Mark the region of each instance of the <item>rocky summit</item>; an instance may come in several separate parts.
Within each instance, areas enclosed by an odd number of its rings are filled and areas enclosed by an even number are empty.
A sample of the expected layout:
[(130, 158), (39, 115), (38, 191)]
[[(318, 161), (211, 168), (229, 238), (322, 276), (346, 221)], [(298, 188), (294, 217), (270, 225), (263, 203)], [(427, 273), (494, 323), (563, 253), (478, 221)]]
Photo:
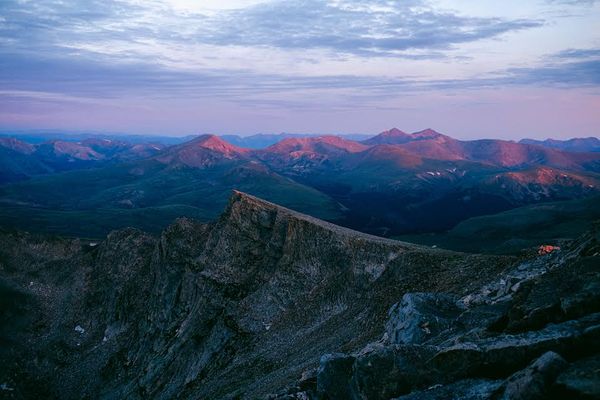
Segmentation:
[(0, 232), (0, 397), (19, 399), (39, 398), (83, 399), (544, 399), (598, 398), (600, 394), (599, 358), (600, 342), (600, 233), (593, 231), (547, 254), (519, 258), (458, 253), (371, 236), (328, 223), (235, 191), (222, 215), (208, 224), (180, 218), (157, 237), (132, 228), (112, 232), (102, 241), (51, 237), (11, 231)]

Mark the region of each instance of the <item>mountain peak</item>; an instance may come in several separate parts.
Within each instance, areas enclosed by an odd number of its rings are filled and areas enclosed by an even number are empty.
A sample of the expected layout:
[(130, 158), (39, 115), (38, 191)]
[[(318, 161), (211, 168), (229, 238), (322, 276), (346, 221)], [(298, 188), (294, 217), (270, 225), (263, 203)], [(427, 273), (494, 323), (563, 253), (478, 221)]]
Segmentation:
[(430, 128), (425, 129), (411, 134), (406, 133), (396, 128), (391, 129), (383, 132), (376, 136), (361, 142), (368, 145), (383, 144), (403, 144), (415, 141), (435, 139), (439, 139), (441, 138), (448, 139), (450, 138)]
[(156, 159), (163, 163), (175, 165), (182, 164), (190, 167), (199, 168), (206, 168), (220, 163), (245, 157), (249, 150), (235, 146), (227, 142), (216, 135), (206, 134), (197, 137), (187, 142), (169, 148), (166, 152), (159, 155)]
[(381, 133), (380, 134), (380, 135), (385, 136), (406, 136), (407, 134), (407, 133), (395, 127)]
[(247, 150), (236, 146), (227, 142), (218, 136), (211, 134), (206, 134), (198, 137), (187, 143), (190, 145), (203, 147), (203, 148), (217, 152), (226, 154), (237, 153), (243, 153), (247, 152)]
[(17, 139), (12, 137), (2, 137), (0, 140), (0, 147), (4, 147), (22, 154), (32, 154), (35, 150), (35, 146), (23, 141)]
[(431, 128), (428, 128), (411, 134), (414, 137), (418, 137), (422, 139), (435, 138), (442, 136), (445, 136)]
[(326, 154), (339, 152), (341, 151), (351, 153), (358, 152), (368, 148), (363, 144), (337, 136), (327, 135), (322, 136), (299, 138), (287, 138), (265, 149), (267, 152), (284, 153), (288, 154), (293, 152)]
[(391, 129), (384, 131), (377, 135), (373, 137), (363, 141), (362, 143), (369, 145), (386, 144), (400, 144), (405, 143), (411, 140), (411, 136), (403, 131), (397, 128), (391, 128)]

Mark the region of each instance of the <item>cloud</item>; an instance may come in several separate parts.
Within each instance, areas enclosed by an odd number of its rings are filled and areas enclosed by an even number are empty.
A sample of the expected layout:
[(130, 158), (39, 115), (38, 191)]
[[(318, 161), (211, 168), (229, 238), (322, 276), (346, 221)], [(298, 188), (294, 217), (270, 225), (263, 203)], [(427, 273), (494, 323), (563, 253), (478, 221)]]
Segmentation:
[(284, 49), (326, 49), (336, 53), (351, 54), (361, 56), (403, 56), (402, 51), (416, 49), (426, 49), (430, 50), (447, 49), (456, 44), (496, 37), (505, 33), (540, 26), (543, 21), (528, 19), (477, 18), (457, 15), (447, 11), (436, 10), (423, 1), (414, 0), (404, 1), (343, 1), (331, 2), (320, 0), (306, 0), (301, 2), (285, 1), (274, 1), (239, 10), (233, 10), (221, 13), (208, 21), (195, 39), (218, 45), (266, 46)]
[(550, 58), (563, 59), (579, 59), (596, 58), (600, 58), (600, 49), (567, 49), (551, 55)]
[[(423, 0), (392, 1), (338, 0), (270, 1), (245, 7), (205, 12), (201, 9), (183, 10), (158, 1), (93, 0), (85, 1), (44, 0), (30, 1), (4, 0), (0, 4), (0, 101), (22, 104), (29, 98), (33, 102), (94, 104), (94, 99), (104, 103), (114, 100), (207, 100), (224, 101), (248, 108), (281, 109), (353, 109), (357, 107), (382, 107), (382, 100), (424, 93), (475, 90), (497, 87), (587, 87), (599, 85), (599, 49), (567, 49), (540, 60), (539, 65), (515, 68), (498, 67), (491, 62), (483, 71), (470, 71), (457, 78), (439, 78), (435, 72), (442, 63), (449, 70), (459, 69), (455, 60), (469, 53), (453, 54), (452, 50), (462, 44), (500, 38), (505, 34), (541, 26), (546, 23), (536, 18), (476, 17), (437, 8)], [(420, 77), (391, 69), (412, 62), (428, 67), (436, 63), (432, 73), (424, 68)], [(291, 64), (313, 58), (315, 66), (310, 72), (287, 69)], [(283, 55), (268, 68), (260, 69), (252, 60), (273, 55)], [(372, 72), (361, 67), (374, 58), (389, 69)], [(330, 59), (340, 60), (338, 69), (321, 67)]]
[[(179, 11), (157, 1), (137, 2), (113, 1), (71, 1), (43, 0), (32, 2), (5, 0), (0, 7), (2, 13), (9, 22), (3, 24), (0, 33), (1, 38), (15, 40), (22, 49), (33, 46), (47, 50), (74, 41), (86, 43), (120, 39), (131, 41), (150, 39), (180, 43), (199, 43), (223, 46), (263, 46), (284, 49), (325, 49), (334, 53), (351, 54), (359, 56), (389, 56), (412, 57), (402, 52), (413, 49), (430, 50), (448, 49), (457, 44), (497, 37), (505, 33), (541, 26), (543, 22), (536, 19), (511, 19), (461, 16), (448, 11), (437, 10), (423, 0), (391, 1), (337, 1), (315, 0), (291, 1), (275, 0), (238, 9), (222, 10), (212, 15)], [(421, 52), (413, 57), (426, 57)]]

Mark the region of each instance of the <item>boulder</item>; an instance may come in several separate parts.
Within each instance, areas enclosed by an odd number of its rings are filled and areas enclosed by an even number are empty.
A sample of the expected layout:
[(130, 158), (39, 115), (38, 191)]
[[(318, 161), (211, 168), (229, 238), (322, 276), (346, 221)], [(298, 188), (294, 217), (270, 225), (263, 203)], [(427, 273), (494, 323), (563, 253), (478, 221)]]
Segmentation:
[(548, 398), (550, 394), (550, 389), (559, 374), (567, 367), (568, 363), (558, 354), (550, 351), (541, 356), (532, 364), (526, 368), (514, 374), (507, 379), (505, 389), (501, 399), (504, 400), (541, 400)]
[(401, 301), (393, 306), (388, 313), (389, 319), (386, 325), (386, 333), (389, 342), (395, 344), (422, 344), (436, 337), (445, 331), (455, 329), (455, 320), (463, 310), (457, 304), (458, 298), (448, 294), (426, 293), (408, 293), (403, 296)]
[(548, 351), (554, 351), (574, 357), (598, 351), (600, 346), (600, 312), (583, 318), (579, 320), (568, 321), (560, 324), (552, 324), (541, 330), (527, 332), (516, 335), (499, 335), (472, 342), (458, 344), (441, 350), (429, 363), (431, 368), (437, 370), (450, 379), (460, 379), (470, 377), (500, 378), (523, 368), (532, 360)]
[(395, 400), (478, 400), (490, 399), (494, 394), (502, 386), (502, 381), (498, 380), (466, 379), (447, 385), (435, 385), (425, 390), (411, 393), (407, 395), (396, 398)]
[(600, 355), (595, 355), (575, 362), (567, 369), (558, 376), (555, 386), (553, 389), (560, 397), (574, 399), (600, 399)]
[(317, 391), (319, 398), (324, 400), (345, 399), (350, 397), (350, 382), (352, 375), (352, 368), (355, 358), (352, 356), (339, 353), (327, 354), (321, 357), (319, 367), (317, 371)]
[(409, 393), (414, 389), (427, 387), (435, 383), (441, 378), (436, 371), (429, 368), (427, 362), (439, 350), (437, 347), (421, 345), (392, 345), (390, 346), (371, 346), (365, 353), (358, 356), (353, 366), (352, 391), (354, 398), (374, 400), (386, 400), (396, 396)]

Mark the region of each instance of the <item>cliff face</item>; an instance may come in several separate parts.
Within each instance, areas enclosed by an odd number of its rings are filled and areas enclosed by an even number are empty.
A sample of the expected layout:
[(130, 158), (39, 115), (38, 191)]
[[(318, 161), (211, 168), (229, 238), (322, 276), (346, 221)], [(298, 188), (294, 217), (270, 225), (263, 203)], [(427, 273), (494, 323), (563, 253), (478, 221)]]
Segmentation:
[(409, 291), (449, 291), (464, 295), (504, 269), (508, 259), (454, 253), (373, 237), (329, 224), (235, 191), (221, 217), (210, 226), (181, 218), (156, 238), (131, 228), (111, 233), (102, 243), (46, 238), (4, 231), (0, 244), (2, 296), (7, 299), (2, 310), (2, 339), (4, 343), (0, 371), (12, 397), (101, 398), (261, 398), (295, 381), (304, 372), (316, 368), (321, 354), (334, 351), (353, 351), (380, 337), (389, 307)]

